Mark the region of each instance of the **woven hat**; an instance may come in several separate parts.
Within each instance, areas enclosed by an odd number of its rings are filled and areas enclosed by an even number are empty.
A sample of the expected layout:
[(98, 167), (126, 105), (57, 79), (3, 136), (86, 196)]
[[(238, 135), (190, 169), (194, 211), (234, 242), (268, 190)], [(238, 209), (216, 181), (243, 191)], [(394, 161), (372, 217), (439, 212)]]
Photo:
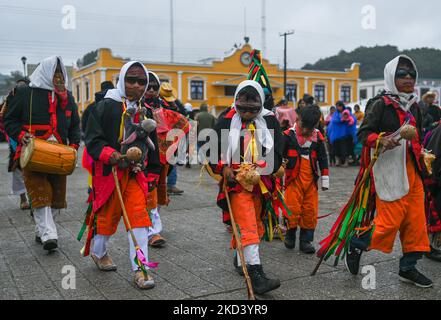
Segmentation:
[(435, 99), (436, 99), (437, 95), (435, 92), (431, 91), (430, 91), (426, 93), (425, 93), (422, 98), (423, 102), (424, 101), (428, 98), (431, 97)]
[(159, 94), (161, 98), (168, 102), (173, 102), (177, 100), (177, 92), (169, 83), (165, 82), (163, 82), (160, 87), (160, 91)]

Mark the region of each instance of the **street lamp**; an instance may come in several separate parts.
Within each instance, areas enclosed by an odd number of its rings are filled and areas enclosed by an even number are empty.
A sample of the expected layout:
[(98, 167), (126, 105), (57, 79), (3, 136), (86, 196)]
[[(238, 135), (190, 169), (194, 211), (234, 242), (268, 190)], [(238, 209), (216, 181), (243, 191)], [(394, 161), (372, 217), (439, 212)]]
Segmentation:
[(23, 68), (24, 72), (23, 74), (25, 78), (26, 76), (26, 63), (27, 59), (24, 55), (21, 59), (21, 60), (23, 64)]

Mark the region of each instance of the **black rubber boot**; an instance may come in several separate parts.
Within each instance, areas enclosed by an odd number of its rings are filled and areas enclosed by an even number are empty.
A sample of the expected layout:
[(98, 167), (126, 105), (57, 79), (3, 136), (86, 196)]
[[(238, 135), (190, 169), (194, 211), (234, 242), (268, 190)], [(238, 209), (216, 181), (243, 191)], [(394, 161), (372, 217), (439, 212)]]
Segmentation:
[(43, 243), (43, 249), (49, 251), (50, 251), (54, 250), (58, 248), (57, 240), (55, 239), (51, 239), (44, 242)]
[(268, 279), (263, 270), (262, 265), (249, 265), (248, 270), (254, 292), (257, 294), (263, 294), (270, 291), (274, 290), (280, 287), (280, 279)]
[(301, 229), (300, 232), (300, 251), (307, 254), (314, 254), (316, 250), (312, 244), (312, 243), (314, 236), (314, 230), (312, 229)]
[(286, 248), (290, 249), (294, 249), (296, 244), (296, 236), (297, 228), (291, 228), (293, 229), (288, 229), (285, 236), (285, 240), (284, 243)]

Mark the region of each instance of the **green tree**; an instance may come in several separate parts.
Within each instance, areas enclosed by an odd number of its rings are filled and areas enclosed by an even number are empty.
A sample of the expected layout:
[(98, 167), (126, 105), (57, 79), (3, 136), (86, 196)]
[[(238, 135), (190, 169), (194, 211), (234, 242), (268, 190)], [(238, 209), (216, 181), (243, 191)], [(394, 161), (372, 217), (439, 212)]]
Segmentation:
[(361, 79), (378, 79), (383, 78), (384, 67), (386, 63), (395, 57), (400, 54), (405, 54), (411, 57), (417, 65), (420, 77), (425, 78), (441, 78), (441, 50), (429, 48), (424, 48), (405, 50), (401, 51), (395, 46), (388, 45), (384, 46), (366, 47), (362, 46), (350, 52), (342, 50), (335, 56), (322, 59), (313, 64), (307, 64), (301, 69), (308, 70), (343, 70), (350, 67), (352, 63), (357, 62), (361, 63), (360, 72)]

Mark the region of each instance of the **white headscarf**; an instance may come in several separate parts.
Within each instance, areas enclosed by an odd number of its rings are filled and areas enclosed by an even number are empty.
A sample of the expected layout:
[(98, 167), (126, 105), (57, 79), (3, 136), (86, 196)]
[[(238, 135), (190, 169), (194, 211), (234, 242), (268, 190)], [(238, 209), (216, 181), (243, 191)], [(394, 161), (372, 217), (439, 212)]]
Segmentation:
[[(117, 85), (115, 89), (108, 90), (104, 98), (109, 98), (114, 100), (118, 102), (122, 102), (126, 98), (125, 87), (125, 77), (128, 70), (131, 66), (135, 64), (139, 64), (143, 69), (146, 75), (147, 79), (147, 83), (142, 98), (147, 90), (149, 81), (148, 78), (148, 71), (143, 64), (137, 61), (131, 61), (122, 66), (120, 72), (119, 79)], [(132, 108), (137, 107), (138, 101), (128, 101), (127, 99), (126, 103), (128, 109)]]
[(59, 56), (51, 56), (41, 61), (30, 77), (30, 87), (44, 89), (54, 91), (53, 79), (56, 69), (58, 61), (59, 59), (61, 68), (64, 78), (66, 84), (68, 83), (68, 79), (67, 72), (61, 57)]
[(418, 97), (415, 93), (407, 94), (408, 93), (399, 92), (395, 84), (395, 76), (399, 62), (400, 58), (406, 59), (406, 60), (410, 61), (413, 67), (417, 74), (416, 81), (418, 80), (418, 73), (416, 65), (413, 60), (409, 57), (405, 55), (399, 55), (392, 60), (388, 63), (386, 65), (384, 70), (384, 74), (385, 86), (386, 93), (398, 96), (399, 98), (397, 101), (402, 109), (407, 112), (413, 104), (417, 101)]
[(242, 120), (236, 108), (235, 103), (239, 93), (244, 88), (249, 86), (255, 88), (259, 95), (261, 102), (261, 109), (258, 115), (253, 121), (255, 122), (257, 137), (262, 146), (269, 150), (273, 149), (274, 141), (265, 121), (264, 116), (270, 115), (274, 115), (271, 111), (264, 109), (265, 95), (263, 89), (259, 83), (251, 80), (246, 80), (241, 82), (235, 92), (233, 108), (237, 111), (236, 112), (231, 121), (228, 139), (227, 157), (226, 161), (230, 163), (232, 157), (238, 149), (240, 142), (240, 138), (242, 126)]

